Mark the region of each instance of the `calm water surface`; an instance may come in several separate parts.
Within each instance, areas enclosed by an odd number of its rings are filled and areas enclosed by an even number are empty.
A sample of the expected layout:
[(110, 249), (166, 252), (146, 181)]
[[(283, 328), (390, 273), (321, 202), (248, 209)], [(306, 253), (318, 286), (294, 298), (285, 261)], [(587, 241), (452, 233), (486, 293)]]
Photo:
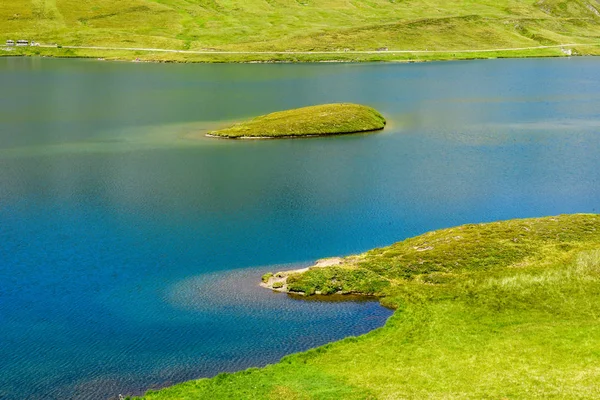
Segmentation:
[[(161, 65), (67, 60), (0, 58), (0, 399), (102, 399), (189, 379), (274, 362), (284, 355), (381, 326), (390, 313), (375, 302), (340, 302), (300, 301), (262, 290), (255, 285), (263, 271), (303, 265), (321, 257), (356, 253), (431, 230), (459, 224), (564, 213), (599, 211), (600, 187), (600, 58), (505, 60), (408, 65), (378, 64), (294, 65)], [(390, 123), (383, 133), (317, 139), (268, 141), (228, 141), (202, 138), (203, 133), (228, 121), (285, 108), (340, 101), (370, 104), (386, 115)]]

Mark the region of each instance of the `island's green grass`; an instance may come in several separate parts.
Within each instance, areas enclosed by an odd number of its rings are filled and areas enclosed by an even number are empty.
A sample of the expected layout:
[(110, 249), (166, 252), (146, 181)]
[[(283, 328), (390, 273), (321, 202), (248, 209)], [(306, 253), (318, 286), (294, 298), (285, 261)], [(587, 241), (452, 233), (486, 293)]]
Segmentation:
[(433, 232), (357, 256), (347, 258), (345, 265), (331, 269), (313, 269), (296, 280), (297, 288), (308, 292), (329, 287), (344, 288), (348, 291), (368, 291), (383, 295), (382, 302), (398, 309), (384, 327), (358, 338), (350, 338), (306, 352), (285, 357), (279, 364), (185, 383), (164, 390), (148, 392), (143, 398), (150, 400), (169, 399), (505, 399), (600, 399), (600, 215), (565, 215), (537, 219), (516, 220), (480, 225), (469, 225)]
[[(600, 34), (600, 6), (597, 1), (581, 0), (450, 0), (442, 1), (420, 0), (123, 0), (35, 0), (29, 1), (5, 0), (0, 3), (0, 40), (24, 38), (50, 44), (57, 43), (66, 46), (104, 46), (120, 48), (142, 48), (192, 50), (261, 51), (340, 51), (335, 54), (194, 54), (76, 49), (17, 50), (21, 54), (39, 53), (60, 56), (81, 56), (156, 60), (199, 61), (239, 61), (408, 60), (563, 55), (561, 48), (465, 53), (460, 50), (483, 50), (569, 44), (587, 44), (573, 49), (577, 54), (598, 54)], [(434, 50), (442, 53), (410, 53), (390, 54), (376, 51), (385, 48), (392, 50)], [(351, 54), (344, 51), (372, 51), (368, 54)]]
[(248, 121), (237, 124), (225, 129), (209, 132), (207, 135), (230, 138), (272, 138), (318, 136), (374, 131), (383, 129), (386, 122), (383, 116), (371, 107), (347, 103), (338, 103), (312, 106), (277, 112), (257, 117)]

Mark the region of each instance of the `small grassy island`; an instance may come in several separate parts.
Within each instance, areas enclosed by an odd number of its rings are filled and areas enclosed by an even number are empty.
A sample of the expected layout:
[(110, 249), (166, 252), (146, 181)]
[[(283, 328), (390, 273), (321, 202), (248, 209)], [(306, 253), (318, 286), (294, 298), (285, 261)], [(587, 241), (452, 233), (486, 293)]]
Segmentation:
[(359, 293), (379, 296), (384, 304), (397, 310), (384, 327), (357, 338), (352, 337), (305, 352), (284, 357), (278, 364), (184, 383), (163, 390), (147, 392), (143, 399), (399, 399), (403, 398), (454, 399), (592, 399), (600, 396), (600, 215), (580, 214), (461, 226), (432, 232), (356, 256), (328, 259), (304, 270), (264, 275), (263, 284), (281, 290), (306, 294), (329, 293)]
[(383, 129), (386, 123), (385, 118), (373, 108), (361, 105), (346, 103), (338, 103), (312, 106), (277, 112), (257, 117), (247, 121), (237, 124), (225, 129), (209, 132), (206, 136), (236, 139), (241, 138), (251, 138), (260, 139), (325, 136), (374, 131)]

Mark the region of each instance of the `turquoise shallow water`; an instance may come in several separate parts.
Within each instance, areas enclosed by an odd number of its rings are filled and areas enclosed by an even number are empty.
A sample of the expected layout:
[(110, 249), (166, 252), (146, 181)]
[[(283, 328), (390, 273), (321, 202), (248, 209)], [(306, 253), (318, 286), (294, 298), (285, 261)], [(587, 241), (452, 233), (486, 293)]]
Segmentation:
[[(375, 302), (303, 302), (257, 288), (261, 272), (303, 265), (321, 257), (356, 253), (434, 229), (465, 223), (576, 212), (596, 212), (600, 203), (600, 60), (592, 58), (475, 61), (416, 65), (386, 64), (286, 65), (160, 65), (69, 60), (1, 58), (0, 67), (0, 399), (101, 399), (194, 378), (274, 362), (284, 355), (381, 326), (390, 313)], [(360, 102), (378, 108), (390, 121), (383, 133), (301, 140), (229, 141), (202, 138), (202, 133), (227, 121), (286, 108), (335, 101)]]

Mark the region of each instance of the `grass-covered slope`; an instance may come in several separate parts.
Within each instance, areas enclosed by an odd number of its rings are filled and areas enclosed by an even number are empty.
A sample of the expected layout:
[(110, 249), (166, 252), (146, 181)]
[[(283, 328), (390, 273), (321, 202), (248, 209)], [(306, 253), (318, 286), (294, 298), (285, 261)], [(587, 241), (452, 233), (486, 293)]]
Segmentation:
[(312, 106), (277, 112), (257, 117), (248, 121), (242, 122), (225, 129), (209, 132), (208, 135), (229, 138), (272, 138), (318, 136), (334, 135), (350, 133), (365, 132), (383, 129), (386, 122), (383, 116), (373, 108), (366, 106), (348, 103), (338, 103)]
[(346, 265), (331, 269), (325, 268), (310, 270), (296, 281), (297, 286), (308, 292), (329, 287), (344, 288), (348, 291), (367, 291), (386, 296), (381, 300), (398, 309), (384, 327), (358, 338), (350, 338), (306, 352), (285, 357), (279, 364), (190, 382), (147, 394), (144, 399), (404, 399), (589, 399), (600, 398), (600, 215), (565, 215), (556, 217), (508, 221), (481, 225), (470, 225), (437, 231), (346, 259)]
[[(441, 1), (421, 0), (173, 0), (34, 0), (30, 1), (4, 0), (0, 3), (0, 41), (23, 38), (67, 46), (71, 45), (194, 50), (264, 51), (342, 51), (340, 55), (251, 55), (243, 54), (218, 56), (140, 52), (136, 54), (114, 52), (106, 50), (35, 49), (43, 54), (130, 57), (188, 60), (228, 60), (379, 59), (452, 58), (493, 56), (562, 55), (560, 48), (520, 52), (509, 52), (457, 54), (459, 50), (479, 50), (566, 44), (570, 43), (597, 44), (600, 36), (600, 5), (597, 0), (476, 0), (472, 1), (454, 0)], [(344, 54), (345, 50), (375, 51), (383, 48), (394, 50), (435, 50), (447, 52), (436, 54)], [(598, 52), (598, 47), (575, 47), (579, 53)]]

